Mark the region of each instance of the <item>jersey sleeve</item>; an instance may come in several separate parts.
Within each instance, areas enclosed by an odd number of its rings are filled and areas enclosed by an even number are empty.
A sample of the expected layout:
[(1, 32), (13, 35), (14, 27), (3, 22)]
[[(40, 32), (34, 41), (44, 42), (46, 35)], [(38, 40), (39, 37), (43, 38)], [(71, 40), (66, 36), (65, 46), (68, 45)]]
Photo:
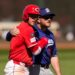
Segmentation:
[(52, 48), (53, 49), (52, 52), (52, 56), (56, 56), (57, 54), (57, 49), (55, 43)]
[(12, 38), (13, 37), (9, 31), (6, 36), (6, 41), (10, 41)]
[(2, 34), (2, 39), (7, 40), (5, 41), (10, 41), (12, 37), (11, 33), (8, 31), (4, 31)]
[(34, 31), (33, 31), (29, 29), (30, 30), (26, 29), (20, 29), (22, 37), (23, 37), (24, 41), (25, 45), (26, 43), (27, 48), (29, 48), (37, 44), (36, 41), (36, 37), (34, 35)]
[(54, 41), (54, 45), (52, 47), (52, 51), (51, 55), (54, 56), (58, 55), (57, 54), (56, 42), (55, 41), (54, 35), (52, 35)]

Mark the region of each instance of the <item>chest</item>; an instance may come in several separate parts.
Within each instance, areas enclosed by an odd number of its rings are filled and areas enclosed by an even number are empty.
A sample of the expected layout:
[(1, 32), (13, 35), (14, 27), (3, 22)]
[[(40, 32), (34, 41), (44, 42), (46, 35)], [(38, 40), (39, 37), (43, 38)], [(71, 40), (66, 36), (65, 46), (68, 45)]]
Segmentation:
[(38, 40), (43, 37), (46, 37), (48, 39), (48, 43), (47, 46), (53, 46), (54, 44), (54, 38), (52, 34), (50, 33), (45, 33), (41, 31), (38, 31), (37, 35), (36, 36), (37, 41)]

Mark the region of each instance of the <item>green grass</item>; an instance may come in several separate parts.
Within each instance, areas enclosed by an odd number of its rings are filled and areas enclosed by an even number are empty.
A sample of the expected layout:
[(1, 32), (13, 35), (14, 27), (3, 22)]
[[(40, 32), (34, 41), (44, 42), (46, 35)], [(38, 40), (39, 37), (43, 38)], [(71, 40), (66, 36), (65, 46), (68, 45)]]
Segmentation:
[[(62, 75), (74, 75), (75, 73), (75, 50), (73, 50), (67, 49), (69, 50), (59, 50), (58, 53), (60, 61), (60, 68), (61, 66)], [(8, 60), (8, 50), (0, 50), (0, 75), (4, 75), (3, 71), (6, 63)]]
[(62, 72), (62, 75), (74, 75), (75, 73), (75, 50), (61, 50), (63, 51), (59, 51), (60, 63), (61, 68)]
[(4, 72), (3, 71), (6, 63), (8, 59), (8, 51), (6, 50), (0, 50), (0, 75), (4, 75)]

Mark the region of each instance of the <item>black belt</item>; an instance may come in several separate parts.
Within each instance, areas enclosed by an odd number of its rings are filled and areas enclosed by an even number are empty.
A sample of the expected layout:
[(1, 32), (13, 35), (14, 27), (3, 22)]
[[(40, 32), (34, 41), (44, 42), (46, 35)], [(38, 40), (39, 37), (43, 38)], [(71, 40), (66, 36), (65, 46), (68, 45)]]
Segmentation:
[(40, 64), (40, 66), (47, 69), (48, 67), (49, 69), (49, 64)]
[(42, 67), (46, 69), (49, 68), (49, 64), (42, 64), (38, 63), (40, 64), (34, 63), (34, 65), (40, 65), (38, 66)]

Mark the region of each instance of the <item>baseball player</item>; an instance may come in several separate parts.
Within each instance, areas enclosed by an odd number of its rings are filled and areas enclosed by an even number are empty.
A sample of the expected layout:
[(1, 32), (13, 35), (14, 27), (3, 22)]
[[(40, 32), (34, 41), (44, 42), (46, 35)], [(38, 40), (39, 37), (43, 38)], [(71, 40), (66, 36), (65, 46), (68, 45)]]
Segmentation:
[(56, 75), (61, 75), (59, 64), (58, 56), (57, 55), (57, 51), (55, 43), (54, 36), (52, 32), (48, 30), (48, 27), (50, 27), (51, 22), (53, 18), (55, 15), (55, 14), (51, 12), (48, 8), (41, 8), (40, 13), (41, 17), (40, 15), (40, 18), (38, 22), (40, 23), (36, 25), (34, 25), (34, 28), (36, 32), (37, 40), (43, 37), (49, 38), (48, 39), (48, 44), (45, 46), (40, 54), (36, 56), (33, 56), (34, 62), (34, 66), (30, 67), (30, 75), (53, 75), (53, 73), (50, 69), (49, 66), (51, 63), (56, 73)]
[(13, 36), (10, 42), (10, 49), (9, 56), (9, 60), (6, 65), (4, 70), (5, 74), (6, 75), (29, 75), (29, 71), (28, 67), (33, 65), (32, 55), (36, 55), (40, 53), (42, 49), (43, 48), (47, 45), (48, 41), (49, 40), (45, 37), (43, 37), (38, 40), (37, 41), (35, 37), (35, 33), (33, 27), (33, 26), (37, 21), (39, 14), (39, 7), (37, 5), (29, 4), (31, 5), (27, 5), (24, 9), (23, 14), (23, 22), (21, 22), (19, 26), (16, 28), (18, 28), (20, 32), (17, 36)]
[[(49, 27), (52, 20), (55, 15), (55, 14), (51, 12), (48, 8), (42, 8), (40, 12), (41, 14), (39, 21), (38, 19), (38, 24), (36, 25), (34, 25), (34, 29), (36, 32), (36, 37), (38, 41), (41, 37), (45, 37), (48, 38), (48, 44), (44, 47), (42, 52), (40, 52), (42, 53), (36, 56), (33, 56), (34, 61), (34, 65), (31, 67), (30, 68), (30, 75), (53, 75), (52, 71), (49, 69), (49, 66), (51, 63), (56, 73), (56, 75), (61, 75), (60, 69), (59, 66), (59, 61), (58, 63), (59, 59), (58, 61), (57, 50), (55, 44), (54, 36), (52, 32), (47, 29)], [(17, 28), (16, 31), (18, 31)], [(9, 34), (10, 36), (12, 35), (10, 34)], [(8, 37), (7, 38), (8, 40)]]

